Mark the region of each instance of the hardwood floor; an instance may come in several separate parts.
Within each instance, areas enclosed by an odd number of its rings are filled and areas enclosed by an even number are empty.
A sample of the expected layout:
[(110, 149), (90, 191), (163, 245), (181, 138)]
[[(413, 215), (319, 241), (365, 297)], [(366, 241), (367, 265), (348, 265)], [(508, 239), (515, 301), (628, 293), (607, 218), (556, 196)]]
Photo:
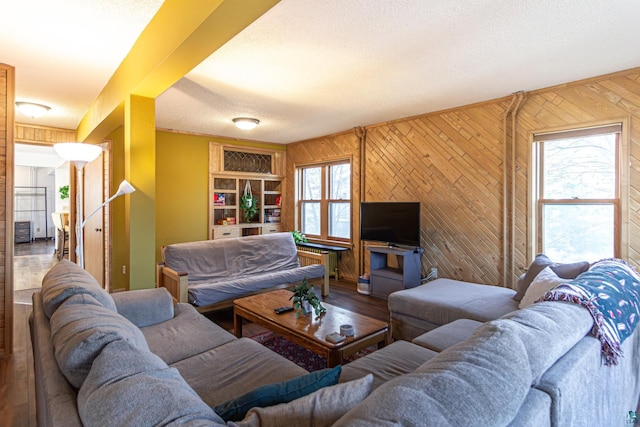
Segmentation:
[[(10, 357), (0, 358), (0, 427), (24, 427), (36, 426), (34, 377), (32, 347), (29, 333), (28, 318), (31, 312), (31, 295), (38, 290), (43, 275), (55, 261), (52, 242), (17, 245), (16, 250), (14, 286), (17, 290), (14, 293), (14, 352)], [(355, 283), (331, 280), (331, 295), (323, 299), (328, 303), (384, 321), (390, 321), (386, 301), (363, 295), (357, 293)], [(210, 313), (207, 317), (229, 330), (233, 329), (233, 318), (232, 309)], [(260, 332), (261, 328), (256, 325), (248, 325), (243, 328), (245, 335), (253, 335)], [(18, 274), (18, 270), (28, 269), (29, 274)]]

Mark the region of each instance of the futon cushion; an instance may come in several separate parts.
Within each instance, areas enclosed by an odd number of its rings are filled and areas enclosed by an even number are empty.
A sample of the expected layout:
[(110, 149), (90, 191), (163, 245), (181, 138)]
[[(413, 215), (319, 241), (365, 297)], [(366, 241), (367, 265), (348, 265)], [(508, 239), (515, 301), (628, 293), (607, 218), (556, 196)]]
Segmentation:
[(220, 426), (225, 424), (210, 407), (205, 404), (183, 379), (176, 369), (170, 368), (157, 356), (124, 340), (118, 340), (107, 344), (94, 362), (90, 373), (78, 393), (78, 410), (84, 426), (143, 426), (176, 425)]
[(49, 319), (57, 308), (68, 298), (74, 295), (81, 294), (86, 294), (91, 296), (102, 306), (112, 311), (117, 311), (114, 301), (111, 297), (88, 272), (77, 265), (65, 259), (63, 259), (56, 264), (45, 274), (42, 284), (42, 293), (43, 307), (46, 314)]
[(337, 384), (342, 369), (341, 365), (334, 368), (315, 371), (305, 375), (285, 381), (266, 385), (257, 388), (243, 395), (216, 406), (214, 409), (217, 414), (226, 421), (238, 421), (244, 418), (246, 414), (251, 408), (258, 407), (272, 406), (277, 404), (286, 403), (307, 395), (324, 387)]
[(93, 362), (107, 344), (117, 340), (124, 340), (139, 348), (149, 350), (146, 341), (141, 331), (129, 321), (117, 313), (104, 307), (91, 296), (86, 294), (77, 294), (67, 299), (53, 314), (51, 318), (51, 331), (56, 360), (60, 369), (72, 386), (79, 389), (91, 369)]
[(271, 427), (310, 426), (319, 427), (330, 426), (351, 409), (357, 405), (368, 396), (372, 388), (373, 376), (370, 374), (360, 379), (336, 385), (325, 387), (310, 394), (287, 403), (261, 408), (254, 408), (250, 410), (245, 418), (236, 424), (239, 427)]

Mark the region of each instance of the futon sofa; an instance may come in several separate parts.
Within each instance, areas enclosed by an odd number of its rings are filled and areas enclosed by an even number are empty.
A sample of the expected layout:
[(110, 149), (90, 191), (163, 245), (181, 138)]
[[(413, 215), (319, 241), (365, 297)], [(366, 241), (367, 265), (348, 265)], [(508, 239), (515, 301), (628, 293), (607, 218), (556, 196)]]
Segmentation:
[(157, 266), (157, 286), (166, 287), (177, 302), (188, 302), (196, 306), (199, 311), (208, 311), (232, 306), (232, 299), (287, 286), (303, 279), (322, 278), (322, 295), (329, 295), (328, 253), (317, 254), (297, 249), (291, 233), (276, 233), (272, 234), (172, 244), (163, 248), (163, 262)]

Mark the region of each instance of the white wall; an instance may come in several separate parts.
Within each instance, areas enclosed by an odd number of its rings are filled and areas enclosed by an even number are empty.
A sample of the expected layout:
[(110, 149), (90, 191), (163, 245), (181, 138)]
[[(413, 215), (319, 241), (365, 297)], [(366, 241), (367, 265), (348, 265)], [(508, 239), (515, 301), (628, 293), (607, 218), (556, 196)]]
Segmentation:
[(15, 166), (15, 198), (14, 203), (15, 221), (31, 221), (31, 235), (32, 239), (51, 238), (55, 237), (55, 227), (52, 222), (51, 215), (55, 208), (56, 204), (56, 199), (59, 199), (56, 186), (56, 174), (54, 169), (46, 167)]

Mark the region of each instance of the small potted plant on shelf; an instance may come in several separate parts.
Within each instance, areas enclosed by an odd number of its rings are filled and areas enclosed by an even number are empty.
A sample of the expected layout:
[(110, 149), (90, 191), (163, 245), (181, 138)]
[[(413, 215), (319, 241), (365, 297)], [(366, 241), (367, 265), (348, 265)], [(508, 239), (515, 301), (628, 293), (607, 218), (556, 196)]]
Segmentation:
[(290, 289), (293, 293), (289, 300), (293, 300), (293, 306), (296, 311), (296, 317), (300, 317), (300, 314), (305, 315), (309, 313), (313, 310), (318, 317), (327, 310), (321, 305), (321, 301), (313, 290), (313, 287), (308, 282), (306, 278), (304, 278), (299, 286), (297, 285)]
[(295, 244), (307, 242), (308, 240), (304, 234), (300, 231), (295, 230), (291, 232), (293, 236)]

